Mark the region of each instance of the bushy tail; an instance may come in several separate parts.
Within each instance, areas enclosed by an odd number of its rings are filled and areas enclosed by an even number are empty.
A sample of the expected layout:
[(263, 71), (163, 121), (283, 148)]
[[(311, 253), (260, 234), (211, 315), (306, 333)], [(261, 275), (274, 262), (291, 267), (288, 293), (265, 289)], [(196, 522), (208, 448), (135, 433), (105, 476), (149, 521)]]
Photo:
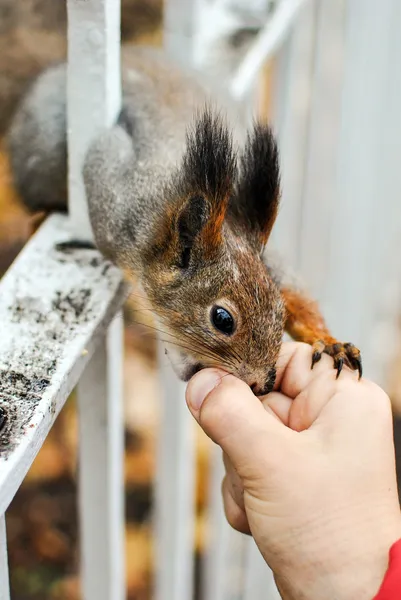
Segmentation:
[(22, 101), (16, 112), (7, 135), (7, 143), (14, 183), (25, 205), (32, 211), (44, 210), (48, 211), (52, 210), (65, 211), (67, 207), (67, 140), (66, 117), (66, 65), (58, 65), (47, 70), (41, 74)]

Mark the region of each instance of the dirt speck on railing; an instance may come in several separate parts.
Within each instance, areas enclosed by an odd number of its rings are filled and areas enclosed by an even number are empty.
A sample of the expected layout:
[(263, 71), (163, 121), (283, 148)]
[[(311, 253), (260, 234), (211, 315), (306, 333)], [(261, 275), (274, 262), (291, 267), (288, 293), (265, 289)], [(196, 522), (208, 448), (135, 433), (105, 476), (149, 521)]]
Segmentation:
[(44, 392), (50, 383), (50, 379), (40, 376), (27, 377), (21, 373), (14, 371), (8, 371), (0, 370), (0, 457), (12, 449), (19, 438), (24, 432), (33, 415), (34, 410), (41, 399)]

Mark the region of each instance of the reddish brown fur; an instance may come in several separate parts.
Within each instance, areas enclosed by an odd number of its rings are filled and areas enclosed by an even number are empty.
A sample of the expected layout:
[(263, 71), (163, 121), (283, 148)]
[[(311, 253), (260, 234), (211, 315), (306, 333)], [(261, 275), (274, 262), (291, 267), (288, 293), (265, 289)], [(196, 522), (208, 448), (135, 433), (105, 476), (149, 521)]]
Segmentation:
[(272, 204), (272, 209), (268, 219), (265, 224), (261, 231), (260, 238), (260, 242), (262, 246), (266, 245), (271, 233), (272, 229), (277, 217), (278, 213), (279, 202), (280, 194), (280, 190), (277, 188), (275, 200)]
[(202, 240), (206, 254), (212, 253), (216, 248), (222, 244), (222, 230), (228, 205), (229, 196), (227, 195), (224, 199), (215, 206), (212, 211), (211, 217), (201, 234)]
[(350, 368), (358, 370), (360, 378), (362, 375), (362, 368), (360, 352), (353, 344), (339, 342), (332, 336), (327, 327), (318, 306), (317, 302), (309, 298), (301, 292), (290, 288), (283, 288), (281, 291), (284, 301), (286, 309), (286, 314), (285, 329), (293, 339), (310, 344), (313, 348), (312, 366), (320, 360), (322, 353), (326, 353), (334, 358), (334, 365), (337, 370), (337, 377), (340, 373), (344, 364), (348, 365)]
[(323, 317), (316, 301), (312, 300), (300, 292), (293, 289), (285, 288), (281, 290), (286, 308), (286, 320), (285, 329), (294, 340), (301, 341), (313, 345), (316, 341), (323, 340), (327, 345), (336, 343), (336, 339), (332, 337), (326, 325)]
[[(264, 390), (278, 356), (284, 327), (284, 308), (280, 292), (271, 279), (259, 255), (243, 240), (239, 243), (225, 222), (221, 230), (221, 243), (211, 246), (209, 238), (199, 235), (194, 248), (194, 267), (186, 276), (173, 264), (168, 264), (155, 258), (148, 266), (144, 287), (154, 311), (159, 319), (163, 339), (170, 340), (177, 344), (178, 349), (189, 350), (193, 363), (209, 366), (219, 366), (240, 377), (257, 390)], [(215, 304), (222, 305), (230, 311), (237, 323), (237, 329), (233, 337), (227, 337), (214, 329), (209, 318), (209, 309)], [(169, 257), (180, 250), (178, 245), (172, 245), (168, 251)], [(183, 356), (181, 361), (185, 362), (189, 358)], [(186, 378), (186, 373), (181, 373), (182, 378)]]

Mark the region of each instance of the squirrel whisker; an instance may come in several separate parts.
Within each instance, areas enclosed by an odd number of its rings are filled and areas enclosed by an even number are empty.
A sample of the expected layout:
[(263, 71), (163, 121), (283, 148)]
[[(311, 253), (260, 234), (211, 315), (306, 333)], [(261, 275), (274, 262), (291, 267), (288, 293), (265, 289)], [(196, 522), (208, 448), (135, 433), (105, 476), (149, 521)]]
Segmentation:
[(183, 338), (188, 337), (190, 342), (194, 342), (196, 345), (190, 347), (179, 342), (183, 339), (169, 332), (147, 324), (136, 321), (138, 323), (155, 332), (169, 336), (178, 340), (177, 342), (170, 339), (161, 339), (162, 342), (170, 344), (187, 350), (191, 352), (195, 352), (198, 354), (202, 353), (206, 357), (212, 360), (221, 361), (221, 357), (218, 353), (214, 351), (209, 347), (205, 347), (203, 341), (200, 343), (203, 345), (199, 345), (199, 340), (192, 336), (183, 336)]

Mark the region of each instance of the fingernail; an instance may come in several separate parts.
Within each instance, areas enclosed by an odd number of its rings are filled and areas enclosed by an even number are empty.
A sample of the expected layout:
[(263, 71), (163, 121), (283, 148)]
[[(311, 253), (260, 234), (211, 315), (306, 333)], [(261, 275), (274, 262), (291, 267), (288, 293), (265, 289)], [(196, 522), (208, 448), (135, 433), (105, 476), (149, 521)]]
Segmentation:
[(193, 377), (188, 386), (187, 391), (187, 400), (190, 407), (193, 411), (199, 411), (205, 399), (211, 391), (219, 385), (225, 373), (211, 369), (207, 369), (201, 371)]

